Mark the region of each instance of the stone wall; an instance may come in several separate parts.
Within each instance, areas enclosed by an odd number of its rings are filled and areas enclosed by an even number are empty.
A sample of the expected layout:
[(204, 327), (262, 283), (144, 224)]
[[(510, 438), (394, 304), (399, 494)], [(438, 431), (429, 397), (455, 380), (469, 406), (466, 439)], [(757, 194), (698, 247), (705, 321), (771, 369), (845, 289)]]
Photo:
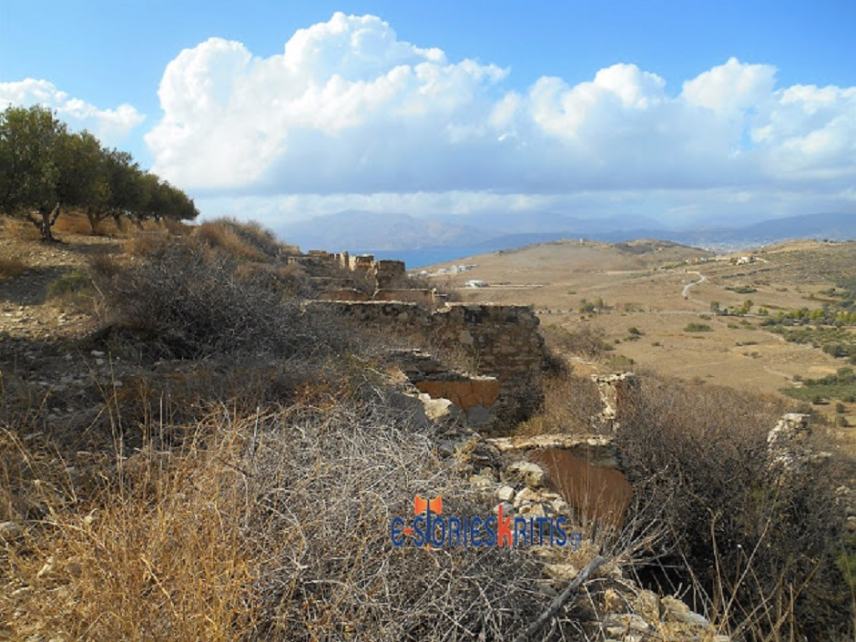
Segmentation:
[(434, 289), (378, 289), (371, 297), (372, 300), (379, 301), (396, 301), (412, 303), (416, 303), (428, 307), (434, 307), (441, 301)]
[(373, 294), (353, 287), (325, 288), (317, 298), (328, 301), (373, 301), (414, 303), (429, 308), (436, 308), (439, 304), (444, 304), (445, 300), (432, 289), (378, 289)]
[(367, 301), (371, 299), (371, 295), (369, 293), (353, 288), (338, 288), (336, 289), (328, 289), (324, 291), (319, 295), (319, 299), (331, 301)]
[(404, 280), (406, 276), (406, 270), (404, 261), (394, 260), (379, 260), (374, 265), (374, 278), (379, 289), (389, 288), (393, 288), (400, 285)]
[(496, 377), (500, 385), (497, 407), (497, 429), (502, 429), (528, 417), (536, 410), (543, 397), (541, 381), (544, 356), (544, 342), (537, 329), (539, 321), (530, 306), (452, 303), (438, 310), (431, 310), (414, 303), (395, 302), (311, 301), (304, 307), (308, 314), (332, 314), (360, 328), (403, 336), (409, 336), (433, 349), (461, 352), (473, 366), (470, 370), (475, 374)]
[(638, 409), (641, 396), (640, 381), (633, 372), (599, 375), (592, 375), (591, 379), (596, 385), (601, 398), (602, 406), (601, 412), (592, 418), (592, 426), (596, 430), (614, 433), (620, 429), (622, 424), (632, 417)]

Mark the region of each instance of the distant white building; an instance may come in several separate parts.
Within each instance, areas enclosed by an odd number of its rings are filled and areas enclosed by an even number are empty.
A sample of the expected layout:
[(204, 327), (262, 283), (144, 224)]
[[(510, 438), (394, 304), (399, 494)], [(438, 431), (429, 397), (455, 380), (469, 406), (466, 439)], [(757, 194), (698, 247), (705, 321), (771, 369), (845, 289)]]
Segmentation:
[(475, 280), (469, 280), (465, 282), (465, 286), (469, 288), (483, 288), (489, 286), (485, 281), (481, 280), (473, 279)]
[(754, 263), (759, 259), (753, 255), (748, 256), (741, 256), (736, 259), (735, 264), (738, 265), (746, 265)]

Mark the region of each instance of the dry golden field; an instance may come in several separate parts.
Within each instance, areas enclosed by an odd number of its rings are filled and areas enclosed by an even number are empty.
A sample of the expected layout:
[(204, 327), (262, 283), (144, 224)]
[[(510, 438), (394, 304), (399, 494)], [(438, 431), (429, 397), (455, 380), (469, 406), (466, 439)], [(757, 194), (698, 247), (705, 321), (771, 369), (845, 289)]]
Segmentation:
[[(625, 244), (609, 244), (568, 240), (477, 256), (430, 268), (431, 273), (454, 264), (476, 266), (465, 272), (432, 276), (433, 281), (453, 288), (463, 301), (531, 304), (535, 307), (544, 326), (560, 325), (572, 331), (586, 324), (604, 330), (617, 355), (631, 359), (623, 368), (646, 369), (692, 381), (703, 381), (761, 393), (781, 394), (782, 389), (799, 384), (794, 378), (815, 378), (834, 373), (847, 363), (808, 345), (791, 343), (760, 326), (764, 318), (757, 312), (821, 307), (824, 297), (819, 293), (847, 276), (856, 276), (856, 243), (832, 244), (802, 241), (732, 254), (718, 255), (682, 245), (640, 240)], [(742, 306), (747, 299), (752, 300), (751, 312), (743, 316), (719, 316), (711, 313), (711, 303), (730, 308)], [(711, 331), (686, 331), (691, 323), (709, 326)], [(599, 367), (577, 358), (577, 370)], [(850, 420), (856, 420), (856, 403), (846, 408)], [(485, 281), (486, 287), (466, 287), (470, 280)], [(619, 368), (624, 360), (617, 356), (611, 362)]]

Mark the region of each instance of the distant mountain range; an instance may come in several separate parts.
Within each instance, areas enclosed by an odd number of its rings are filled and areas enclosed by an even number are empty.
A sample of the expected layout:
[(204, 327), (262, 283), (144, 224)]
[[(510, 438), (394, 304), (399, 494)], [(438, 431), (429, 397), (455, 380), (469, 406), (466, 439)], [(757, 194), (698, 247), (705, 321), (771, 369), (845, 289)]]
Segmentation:
[(302, 249), (315, 249), (388, 252), (422, 250), (443, 250), (445, 254), (458, 249), (460, 256), (567, 238), (582, 238), (611, 242), (617, 242), (643, 238), (653, 238), (706, 247), (739, 247), (799, 238), (842, 240), (856, 239), (856, 213), (821, 213), (771, 219), (740, 227), (717, 227), (698, 229), (664, 227), (653, 220), (636, 217), (610, 217), (599, 219), (578, 218), (548, 212), (463, 215), (447, 215), (425, 218), (401, 214), (349, 210), (280, 227), (277, 232), (285, 241), (298, 244)]

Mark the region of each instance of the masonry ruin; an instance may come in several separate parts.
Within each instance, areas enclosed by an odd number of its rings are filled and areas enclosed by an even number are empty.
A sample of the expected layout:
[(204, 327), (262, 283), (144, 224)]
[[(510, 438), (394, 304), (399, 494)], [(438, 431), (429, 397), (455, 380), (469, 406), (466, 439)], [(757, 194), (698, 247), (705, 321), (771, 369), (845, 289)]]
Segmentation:
[(415, 342), (430, 346), (432, 350), (463, 353), (464, 359), (472, 365), (470, 377), (448, 378), (424, 376), (414, 382), (429, 394), (450, 395), (464, 405), (484, 405), (495, 390), (496, 400), (489, 409), (497, 418), (494, 430), (500, 430), (533, 415), (542, 401), (542, 371), (545, 355), (543, 339), (537, 329), (539, 321), (530, 306), (450, 303), (435, 309), (415, 303), (396, 301), (333, 301), (315, 300), (306, 304), (305, 311), (310, 314), (329, 315), (351, 322), (356, 328), (389, 336), (413, 337)]
[(543, 340), (537, 329), (539, 321), (530, 306), (450, 303), (445, 295), (430, 287), (416, 287), (407, 274), (405, 262), (396, 260), (377, 260), (370, 254), (355, 255), (312, 250), (288, 257), (288, 264), (303, 267), (316, 293), (304, 307), (305, 314), (331, 316), (353, 325), (356, 331), (372, 333), (378, 336), (404, 338), (414, 347), (422, 347), (443, 357), (453, 353), (462, 357), (468, 366), (462, 371), (424, 355), (398, 353), (400, 367), (422, 394), (449, 400), (464, 413), (469, 424), (489, 432), (501, 429), (529, 417), (542, 401), (541, 372), (545, 356)]
[(633, 415), (637, 410), (641, 395), (640, 383), (638, 377), (632, 372), (601, 375), (592, 375), (591, 378), (597, 387), (601, 399), (602, 407), (601, 411), (592, 418), (592, 427), (597, 432), (616, 433)]
[(352, 301), (406, 301), (434, 307), (443, 304), (443, 297), (432, 288), (412, 288), (408, 280), (405, 263), (399, 260), (377, 259), (371, 254), (351, 255), (347, 252), (334, 253), (321, 250), (310, 250), (304, 254), (289, 256), (287, 260), (289, 265), (299, 265), (310, 270), (312, 274), (311, 279), (320, 291), (317, 298), (327, 300)]

